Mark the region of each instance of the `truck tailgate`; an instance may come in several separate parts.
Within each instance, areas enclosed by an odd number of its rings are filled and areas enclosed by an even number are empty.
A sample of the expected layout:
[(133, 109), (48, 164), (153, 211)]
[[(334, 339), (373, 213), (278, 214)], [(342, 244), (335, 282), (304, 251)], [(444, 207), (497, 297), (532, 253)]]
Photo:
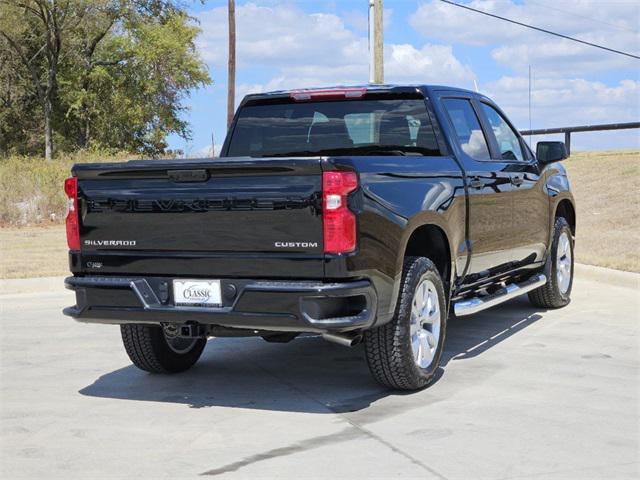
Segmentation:
[[(322, 258), (323, 238), (321, 211), (322, 180), (320, 158), (280, 159), (225, 158), (201, 160), (139, 161), (115, 164), (78, 165), (72, 170), (79, 183), (81, 257), (85, 260), (100, 258), (89, 265), (101, 264), (101, 271), (125, 270), (116, 266), (126, 263), (129, 273), (162, 273), (146, 271), (142, 257), (161, 257), (170, 263), (171, 259), (224, 256), (226, 262), (256, 257), (273, 262), (281, 258), (286, 264), (297, 258)], [(322, 276), (322, 265), (320, 260), (313, 270), (315, 276)], [(211, 271), (210, 275), (239, 274), (235, 271)], [(243, 275), (251, 276), (250, 264), (243, 264)], [(264, 265), (257, 266), (253, 258), (256, 272), (264, 272)], [(176, 271), (175, 265), (167, 265), (166, 272)], [(215, 268), (215, 261), (208, 268)], [(87, 268), (86, 260), (82, 267)]]

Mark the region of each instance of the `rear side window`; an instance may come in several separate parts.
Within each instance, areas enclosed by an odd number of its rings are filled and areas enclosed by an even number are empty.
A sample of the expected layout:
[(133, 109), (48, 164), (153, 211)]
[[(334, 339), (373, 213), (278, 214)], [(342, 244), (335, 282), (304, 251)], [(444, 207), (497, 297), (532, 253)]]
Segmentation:
[(440, 152), (424, 99), (410, 98), (391, 99), (368, 99), (247, 105), (240, 110), (230, 141), (227, 155), (261, 157), (269, 156), (329, 154), (360, 155), (372, 155), (376, 147), (402, 151), (408, 154), (439, 156)]
[(500, 113), (491, 106), (485, 103), (481, 103), (484, 112), (491, 126), (497, 142), (503, 160), (513, 160), (522, 161), (524, 158), (523, 150), (517, 135)]
[(488, 145), (478, 119), (469, 100), (449, 98), (442, 101), (452, 123), (459, 143), (464, 152), (471, 157), (478, 160), (490, 160), (490, 155)]

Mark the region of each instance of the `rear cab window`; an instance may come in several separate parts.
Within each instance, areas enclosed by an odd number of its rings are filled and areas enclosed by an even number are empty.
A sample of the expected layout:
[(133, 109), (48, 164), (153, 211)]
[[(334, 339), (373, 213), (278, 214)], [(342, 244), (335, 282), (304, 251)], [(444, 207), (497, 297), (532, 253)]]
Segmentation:
[(391, 154), (437, 156), (441, 154), (427, 109), (424, 98), (390, 98), (387, 94), (383, 99), (368, 94), (365, 98), (298, 102), (288, 99), (277, 102), (250, 104), (240, 108), (225, 156), (245, 156), (254, 157), (322, 155), (326, 154), (343, 155), (360, 155)]

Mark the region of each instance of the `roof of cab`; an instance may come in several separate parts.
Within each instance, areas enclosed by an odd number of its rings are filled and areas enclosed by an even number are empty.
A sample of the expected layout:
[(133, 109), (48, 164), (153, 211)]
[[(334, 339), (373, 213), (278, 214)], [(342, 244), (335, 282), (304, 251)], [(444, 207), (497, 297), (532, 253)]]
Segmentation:
[(456, 87), (436, 85), (412, 84), (361, 84), (359, 85), (339, 85), (331, 86), (296, 89), (281, 90), (249, 94), (245, 96), (245, 100), (257, 100), (261, 98), (267, 99), (268, 98), (287, 96), (297, 92), (307, 92), (312, 93), (316, 91), (359, 89), (365, 89), (369, 92), (409, 92), (418, 90), (422, 90), (428, 94), (433, 91), (440, 91), (444, 90), (463, 93), (467, 95), (480, 96), (483, 95), (469, 90)]

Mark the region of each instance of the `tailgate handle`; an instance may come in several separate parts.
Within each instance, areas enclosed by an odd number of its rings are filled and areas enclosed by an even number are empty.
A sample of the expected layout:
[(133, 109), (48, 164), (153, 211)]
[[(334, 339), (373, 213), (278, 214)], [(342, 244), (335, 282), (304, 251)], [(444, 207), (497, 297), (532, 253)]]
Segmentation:
[(202, 182), (208, 180), (208, 175), (207, 170), (203, 169), (199, 170), (172, 170), (168, 172), (168, 175), (171, 180), (177, 182)]

